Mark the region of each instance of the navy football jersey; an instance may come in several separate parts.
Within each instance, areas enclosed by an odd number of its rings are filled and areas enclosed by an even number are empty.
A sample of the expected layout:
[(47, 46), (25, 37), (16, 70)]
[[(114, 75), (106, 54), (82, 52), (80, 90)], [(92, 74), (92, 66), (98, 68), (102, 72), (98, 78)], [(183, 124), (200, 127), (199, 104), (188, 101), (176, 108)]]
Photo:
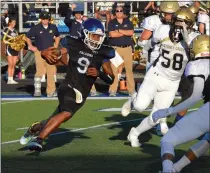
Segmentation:
[(92, 50), (87, 47), (84, 43), (82, 39), (79, 38), (69, 37), (67, 39), (66, 47), (68, 51), (69, 55), (69, 61), (67, 69), (67, 74), (64, 82), (70, 85), (78, 90), (82, 93), (83, 97), (87, 97), (91, 89), (93, 84), (94, 84), (97, 77), (87, 76), (86, 73), (88, 68), (90, 67), (94, 67), (99, 71), (104, 61), (115, 57), (115, 50), (111, 47), (104, 45), (103, 44), (99, 50)]

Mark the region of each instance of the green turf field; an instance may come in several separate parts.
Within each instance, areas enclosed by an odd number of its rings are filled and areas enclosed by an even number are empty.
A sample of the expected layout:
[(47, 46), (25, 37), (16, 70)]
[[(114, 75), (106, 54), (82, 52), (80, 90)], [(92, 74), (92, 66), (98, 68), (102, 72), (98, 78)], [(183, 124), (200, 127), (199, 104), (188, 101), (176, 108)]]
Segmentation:
[[(115, 172), (131, 173), (135, 172), (142, 173), (157, 173), (161, 168), (159, 137), (155, 133), (155, 128), (139, 137), (140, 141), (145, 143), (141, 148), (134, 148), (130, 147), (126, 140), (127, 135), (131, 127), (139, 124), (142, 118), (146, 116), (149, 112), (145, 112), (141, 114), (134, 112), (125, 118), (121, 116), (119, 111), (98, 112), (99, 109), (114, 108), (120, 108), (126, 100), (88, 100), (82, 109), (77, 112), (71, 120), (62, 125), (60, 129), (47, 139), (42, 152), (38, 153), (29, 152), (26, 147), (20, 145), (17, 140), (23, 135), (25, 128), (35, 121), (45, 119), (53, 112), (57, 105), (57, 101), (49, 101), (25, 101), (12, 103), (8, 101), (2, 102), (2, 171), (4, 173), (117, 173)], [(203, 157), (184, 169), (183, 173), (206, 173), (210, 171), (210, 162), (207, 157)], [(193, 141), (180, 146), (176, 149), (177, 159), (183, 155), (190, 145), (197, 141)]]

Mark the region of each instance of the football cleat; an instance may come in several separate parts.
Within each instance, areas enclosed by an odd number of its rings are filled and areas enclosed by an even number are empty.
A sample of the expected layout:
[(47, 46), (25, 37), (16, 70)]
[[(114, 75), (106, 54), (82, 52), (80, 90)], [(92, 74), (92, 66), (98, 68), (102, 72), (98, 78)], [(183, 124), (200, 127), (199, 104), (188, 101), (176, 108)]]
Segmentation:
[(127, 140), (130, 142), (132, 147), (140, 147), (141, 145), (141, 143), (139, 142), (137, 133), (135, 128), (133, 127), (130, 131), (127, 137)]
[(28, 149), (31, 151), (36, 151), (40, 152), (42, 149), (42, 144), (43, 140), (39, 138), (35, 138), (31, 140), (28, 144)]
[(121, 115), (125, 117), (129, 115), (131, 111), (132, 107), (132, 98), (131, 97), (127, 100), (129, 101), (126, 101), (122, 107), (121, 111)]
[(39, 130), (34, 129), (35, 125), (37, 125), (41, 122), (36, 122), (34, 123), (30, 126), (25, 134), (21, 137), (20, 142), (21, 145), (25, 145), (29, 143), (35, 136), (38, 131), (39, 133)]

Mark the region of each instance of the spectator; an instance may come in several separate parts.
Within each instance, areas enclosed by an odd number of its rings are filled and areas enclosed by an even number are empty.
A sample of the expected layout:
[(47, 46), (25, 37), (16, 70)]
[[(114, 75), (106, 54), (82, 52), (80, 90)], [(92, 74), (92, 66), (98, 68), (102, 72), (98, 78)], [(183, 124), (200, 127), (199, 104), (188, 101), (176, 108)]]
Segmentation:
[(17, 36), (18, 34), (19, 33), (15, 30), (16, 20), (17, 19), (14, 19), (10, 18), (8, 23), (8, 27), (4, 29), (3, 36), (3, 41), (6, 45), (6, 52), (8, 63), (8, 79), (7, 84), (17, 84), (19, 83), (14, 80), (13, 79), (14, 74), (15, 70), (15, 67), (17, 62), (19, 58), (19, 56), (18, 58), (19, 52), (14, 50), (10, 47), (9, 42), (8, 40)]
[[(40, 51), (41, 51), (50, 47), (58, 47), (60, 42), (60, 38), (58, 30), (56, 26), (57, 25), (51, 24), (49, 22), (51, 17), (50, 16), (48, 12), (42, 12), (40, 15), (41, 23), (37, 24), (38, 25), (33, 26), (27, 34), (27, 41), (29, 50), (32, 50), (35, 54), (36, 70), (35, 79), (34, 77), (35, 83), (34, 82), (35, 89), (34, 96), (38, 96), (37, 97), (41, 96), (41, 78), (42, 76), (45, 72), (45, 68), (46, 66), (47, 80), (47, 95), (48, 97), (52, 97), (57, 96), (55, 82), (54, 76), (56, 71), (56, 67), (57, 66), (48, 64), (41, 56)], [(37, 47), (33, 46), (31, 40), (32, 37), (35, 37), (35, 43)]]
[[(132, 59), (132, 49), (131, 44), (132, 46), (132, 41), (131, 37), (133, 36), (134, 32), (133, 25), (129, 19), (128, 18), (124, 18), (123, 7), (121, 6), (117, 6), (114, 10), (114, 12), (116, 16), (116, 18), (110, 21), (108, 25), (109, 40), (109, 44), (115, 48), (117, 52), (123, 59), (126, 72), (126, 79), (128, 91), (131, 96), (135, 91), (135, 87), (134, 80), (133, 71), (132, 66), (133, 68)], [(109, 90), (110, 96), (116, 96), (116, 94), (118, 86), (118, 69), (113, 66), (115, 65), (111, 65), (115, 78), (114, 83), (110, 86)]]
[[(65, 24), (69, 27), (69, 34), (72, 36), (80, 37), (81, 36), (82, 24), (83, 20), (82, 18), (84, 7), (78, 6), (81, 4), (72, 4), (71, 7), (71, 9), (69, 9), (67, 15), (64, 20)], [(71, 18), (72, 14), (73, 14), (75, 18), (73, 19)]]

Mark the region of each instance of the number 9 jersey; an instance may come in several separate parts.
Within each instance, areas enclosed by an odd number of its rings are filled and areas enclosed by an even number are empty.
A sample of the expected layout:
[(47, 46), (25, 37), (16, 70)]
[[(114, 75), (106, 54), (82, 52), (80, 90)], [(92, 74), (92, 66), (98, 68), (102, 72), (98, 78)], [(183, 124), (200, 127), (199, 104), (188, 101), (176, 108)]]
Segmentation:
[(69, 61), (67, 69), (67, 74), (65, 78), (64, 83), (68, 84), (81, 92), (84, 98), (87, 97), (93, 84), (94, 84), (97, 77), (87, 76), (86, 73), (88, 68), (90, 67), (94, 67), (99, 71), (101, 68), (103, 63), (108, 60), (115, 57), (115, 50), (111, 47), (103, 45), (101, 47), (99, 50), (92, 50), (87, 47), (84, 43), (82, 39), (69, 36), (67, 39), (67, 42), (65, 46), (67, 48), (69, 56)]
[(152, 42), (158, 44), (160, 44), (160, 54), (159, 56), (154, 63), (153, 66), (158, 69), (158, 70), (162, 76), (170, 80), (175, 81), (180, 80), (186, 66), (189, 60), (189, 50), (188, 46), (190, 43), (199, 33), (191, 32), (189, 35), (190, 41), (187, 43), (183, 40), (177, 43), (178, 42), (173, 42), (170, 35), (170, 26), (168, 25), (161, 25), (154, 31), (153, 35)]

